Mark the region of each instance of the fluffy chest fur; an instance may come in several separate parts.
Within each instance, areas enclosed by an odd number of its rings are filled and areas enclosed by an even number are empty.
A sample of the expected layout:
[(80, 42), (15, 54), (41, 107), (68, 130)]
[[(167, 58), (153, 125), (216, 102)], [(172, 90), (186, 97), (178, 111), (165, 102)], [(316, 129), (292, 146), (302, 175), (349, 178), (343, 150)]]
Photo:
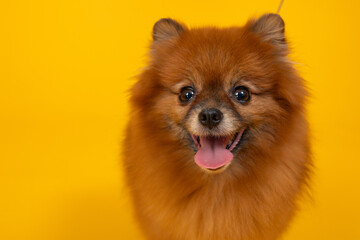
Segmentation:
[[(249, 169), (237, 169), (243, 173), (239, 178), (231, 172), (220, 176), (214, 175), (208, 175), (201, 170), (193, 172), (186, 160), (188, 156), (176, 151), (173, 146), (147, 142), (148, 136), (143, 136), (142, 141), (136, 143), (139, 147), (135, 153), (128, 154), (125, 163), (127, 170), (127, 180), (133, 196), (136, 215), (142, 228), (149, 239), (263, 239), (276, 239), (287, 226), (289, 221), (296, 211), (295, 202), (304, 185), (303, 179), (307, 179), (308, 170), (306, 166), (308, 159), (305, 141), (302, 146), (298, 144), (299, 138), (290, 139), (279, 149), (274, 149), (274, 157), (257, 159), (262, 162), (257, 171), (253, 171)], [(132, 140), (131, 133), (128, 134), (130, 143), (136, 144)], [(176, 165), (169, 163), (169, 161), (178, 161)], [(297, 135), (297, 127), (292, 134)], [(162, 151), (155, 151), (161, 147)]]

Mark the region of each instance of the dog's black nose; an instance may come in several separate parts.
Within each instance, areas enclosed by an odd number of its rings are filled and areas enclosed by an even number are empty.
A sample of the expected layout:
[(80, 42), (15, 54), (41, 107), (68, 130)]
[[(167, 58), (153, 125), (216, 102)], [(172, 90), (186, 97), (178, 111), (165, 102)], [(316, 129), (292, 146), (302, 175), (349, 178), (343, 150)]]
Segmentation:
[(216, 126), (220, 123), (223, 117), (223, 115), (221, 111), (217, 109), (213, 108), (209, 108), (207, 109), (203, 109), (199, 114), (199, 120), (201, 124), (210, 129), (211, 129)]

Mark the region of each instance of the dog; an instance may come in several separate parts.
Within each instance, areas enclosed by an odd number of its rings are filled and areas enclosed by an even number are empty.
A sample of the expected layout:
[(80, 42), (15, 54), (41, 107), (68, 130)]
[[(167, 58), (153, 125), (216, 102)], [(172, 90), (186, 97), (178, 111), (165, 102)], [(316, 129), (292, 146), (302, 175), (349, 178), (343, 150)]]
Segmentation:
[(134, 205), (136, 218), (147, 239), (160, 240), (231, 240), (271, 240), (279, 238), (296, 212), (296, 201), (306, 189), (312, 164), (310, 153), (309, 132), (305, 114), (305, 106), (308, 93), (303, 81), (288, 58), (289, 49), (284, 32), (284, 22), (278, 14), (266, 14), (256, 19), (250, 19), (244, 26), (224, 28), (208, 27), (189, 29), (183, 24), (169, 18), (158, 20), (153, 28), (148, 65), (138, 77), (137, 81), (130, 90), (130, 101), (131, 111), (123, 145), (123, 160), (126, 180)]

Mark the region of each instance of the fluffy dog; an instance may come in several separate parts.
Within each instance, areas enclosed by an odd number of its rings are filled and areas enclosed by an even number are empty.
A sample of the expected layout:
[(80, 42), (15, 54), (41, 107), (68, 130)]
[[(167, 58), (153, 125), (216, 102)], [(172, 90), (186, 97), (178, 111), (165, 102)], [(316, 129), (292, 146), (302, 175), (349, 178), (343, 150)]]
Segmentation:
[(131, 89), (131, 115), (123, 145), (126, 180), (131, 192), (137, 218), (147, 238), (157, 240), (226, 240), (230, 239), (245, 240), (259, 239), (264, 240), (277, 239), (287, 226), (296, 209), (296, 201), (306, 184), (311, 164), (307, 125), (304, 106), (307, 93), (302, 80), (287, 57), (288, 47), (284, 34), (284, 23), (280, 15), (266, 14), (259, 18), (250, 20), (243, 27), (220, 28), (210, 27), (191, 29), (171, 19), (161, 19), (154, 25), (149, 64), (139, 76), (137, 82)]

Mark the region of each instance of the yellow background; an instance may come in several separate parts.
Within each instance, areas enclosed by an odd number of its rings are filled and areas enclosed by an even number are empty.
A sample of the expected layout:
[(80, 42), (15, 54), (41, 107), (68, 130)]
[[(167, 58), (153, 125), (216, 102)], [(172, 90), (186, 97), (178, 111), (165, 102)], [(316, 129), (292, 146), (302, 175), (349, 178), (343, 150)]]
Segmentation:
[[(4, 1), (0, 1), (0, 239), (72, 240), (85, 239), (141, 239), (131, 214), (131, 209), (123, 182), (119, 159), (119, 145), (127, 118), (127, 97), (126, 90), (134, 82), (133, 78), (146, 63), (146, 53), (153, 23), (161, 17), (172, 17), (192, 26), (215, 25), (221, 26), (242, 25), (250, 16), (258, 16), (263, 13), (276, 11), (279, 0), (168, 1), (62, 0), (50, 1), (40, 0), (18, 1)], [(360, 87), (360, 34), (359, 27), (360, 1), (315, 1), (285, 0), (281, 13), (286, 23), (286, 33), (294, 51), (292, 55), (308, 84), (312, 94), (308, 109), (309, 120), (312, 127), (314, 159), (316, 168), (313, 180), (312, 200), (307, 200), (285, 236), (285, 240), (360, 239), (360, 109), (359, 105)]]

